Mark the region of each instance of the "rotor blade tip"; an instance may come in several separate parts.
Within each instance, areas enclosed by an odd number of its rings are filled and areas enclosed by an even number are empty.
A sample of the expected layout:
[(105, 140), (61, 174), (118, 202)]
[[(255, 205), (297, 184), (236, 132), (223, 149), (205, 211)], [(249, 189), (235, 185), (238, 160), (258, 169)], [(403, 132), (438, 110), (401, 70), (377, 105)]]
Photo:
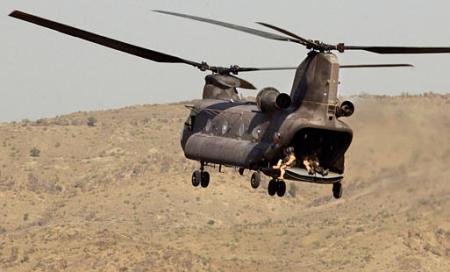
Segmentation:
[(11, 17), (16, 17), (14, 16), (20, 12), (17, 10), (12, 11), (9, 15)]
[(170, 12), (164, 10), (160, 10), (154, 9), (156, 10), (151, 10), (154, 12), (166, 14), (169, 14)]

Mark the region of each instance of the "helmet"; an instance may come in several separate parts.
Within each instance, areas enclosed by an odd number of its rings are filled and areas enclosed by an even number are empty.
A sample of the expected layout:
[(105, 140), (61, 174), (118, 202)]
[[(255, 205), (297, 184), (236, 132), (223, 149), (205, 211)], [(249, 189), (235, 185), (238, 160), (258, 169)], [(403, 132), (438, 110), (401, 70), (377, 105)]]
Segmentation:
[(287, 147), (284, 151), (285, 155), (288, 155), (294, 152), (294, 148), (292, 147)]

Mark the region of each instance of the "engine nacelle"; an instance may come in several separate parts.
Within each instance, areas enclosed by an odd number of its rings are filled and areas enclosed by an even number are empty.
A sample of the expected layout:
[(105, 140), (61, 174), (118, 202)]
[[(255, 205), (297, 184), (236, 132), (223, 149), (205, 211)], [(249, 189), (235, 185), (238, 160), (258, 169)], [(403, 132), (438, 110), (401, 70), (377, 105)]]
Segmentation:
[(288, 108), (291, 104), (291, 99), (289, 95), (284, 93), (280, 93), (277, 89), (271, 87), (267, 87), (262, 89), (258, 94), (256, 98), (256, 102), (259, 109), (263, 112), (269, 113), (274, 111)]
[(349, 101), (343, 101), (336, 109), (336, 117), (347, 117), (351, 116), (354, 112), (355, 108), (353, 103)]

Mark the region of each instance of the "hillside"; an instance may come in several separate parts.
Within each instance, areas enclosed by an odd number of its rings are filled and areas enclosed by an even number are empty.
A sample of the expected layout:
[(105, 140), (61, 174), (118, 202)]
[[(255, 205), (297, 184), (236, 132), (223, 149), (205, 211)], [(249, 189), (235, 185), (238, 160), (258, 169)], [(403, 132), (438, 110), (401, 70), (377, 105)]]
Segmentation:
[[(211, 183), (207, 189), (191, 187), (191, 172), (198, 164), (185, 159), (179, 144), (180, 129), (189, 111), (182, 104), (137, 106), (101, 112), (79, 113), (31, 122), (0, 124), (0, 271), (195, 271), (448, 271), (450, 264), (450, 94), (396, 97), (355, 96), (356, 113), (347, 120), (354, 130), (354, 141), (347, 155), (343, 199), (332, 199), (330, 186), (288, 182), (288, 196), (281, 198), (268, 196), (265, 188), (267, 181), (256, 192), (249, 185), (250, 173), (240, 176), (232, 169), (226, 169), (224, 174), (211, 170)], [(94, 127), (88, 126), (86, 120), (92, 116), (98, 121)], [(40, 151), (39, 156), (29, 156), (34, 147)]]

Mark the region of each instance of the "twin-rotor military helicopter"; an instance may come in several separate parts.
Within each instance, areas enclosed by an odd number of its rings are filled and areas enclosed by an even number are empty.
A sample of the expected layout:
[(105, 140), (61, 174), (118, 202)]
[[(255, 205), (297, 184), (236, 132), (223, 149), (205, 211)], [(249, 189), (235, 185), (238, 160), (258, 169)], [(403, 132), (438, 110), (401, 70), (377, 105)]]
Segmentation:
[[(107, 47), (153, 61), (167, 63), (184, 63), (212, 73), (206, 76), (202, 99), (189, 107), (191, 111), (183, 129), (181, 145), (187, 158), (201, 162), (199, 169), (192, 173), (192, 185), (197, 186), (208, 187), (210, 176), (205, 167), (216, 165), (239, 168), (241, 175), (245, 169), (254, 171), (251, 178), (251, 186), (255, 189), (259, 187), (262, 173), (272, 178), (268, 185), (268, 194), (282, 196), (286, 193), (286, 182), (279, 178), (280, 172), (273, 167), (287, 154), (283, 154), (286, 149), (293, 151), (298, 162), (286, 171), (286, 179), (332, 185), (333, 196), (339, 199), (342, 195), (342, 184), (344, 169), (344, 156), (352, 141), (353, 133), (350, 127), (340, 119), (353, 115), (354, 105), (348, 101), (340, 102), (338, 98), (339, 70), (345, 68), (407, 67), (413, 65), (405, 64), (340, 65), (334, 51), (341, 53), (351, 50), (361, 50), (381, 54), (405, 54), (450, 53), (450, 47), (352, 46), (342, 44), (329, 44), (314, 40), (306, 39), (288, 31), (266, 23), (258, 23), (282, 34), (277, 34), (210, 19), (178, 13), (163, 11), (157, 12), (214, 24), (271, 39), (296, 43), (306, 47), (310, 51), (298, 67), (274, 67), (262, 68), (233, 66), (229, 67), (211, 66), (205, 62), (196, 62), (119, 41), (19, 11), (13, 11), (10, 16)], [(297, 69), (290, 95), (280, 92), (274, 88), (264, 88), (258, 94), (255, 102), (243, 100), (238, 94), (237, 88), (248, 89), (257, 89), (249, 82), (234, 75), (243, 72), (271, 70), (289, 70)], [(315, 158), (315, 164), (326, 171), (306, 171), (307, 166), (303, 162), (307, 158)]]

